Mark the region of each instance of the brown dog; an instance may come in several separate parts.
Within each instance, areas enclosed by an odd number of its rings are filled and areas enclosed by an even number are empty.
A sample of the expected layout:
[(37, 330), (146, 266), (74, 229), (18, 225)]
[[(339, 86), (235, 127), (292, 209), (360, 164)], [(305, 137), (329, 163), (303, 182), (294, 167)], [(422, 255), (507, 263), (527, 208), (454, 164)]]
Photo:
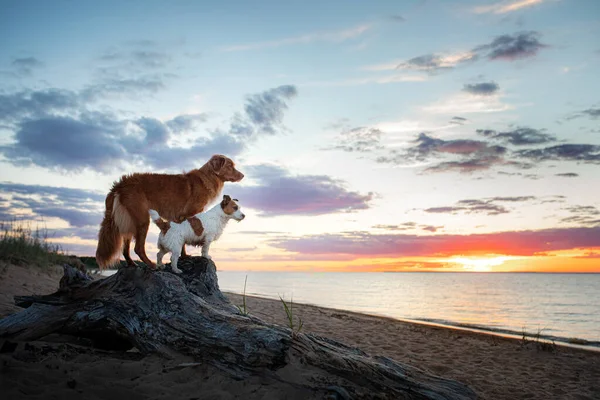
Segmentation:
[(148, 258), (145, 252), (145, 241), (149, 227), (149, 209), (154, 209), (164, 218), (178, 222), (203, 211), (205, 206), (219, 195), (226, 181), (238, 182), (245, 176), (236, 169), (233, 161), (222, 155), (215, 155), (200, 168), (183, 174), (136, 173), (122, 176), (120, 180), (114, 183), (105, 201), (106, 208), (104, 218), (101, 224), (96, 255), (97, 262), (101, 269), (118, 262), (118, 253), (121, 248), (128, 265), (135, 266), (129, 254), (131, 238), (135, 239), (135, 252), (145, 264), (152, 268), (156, 267)]

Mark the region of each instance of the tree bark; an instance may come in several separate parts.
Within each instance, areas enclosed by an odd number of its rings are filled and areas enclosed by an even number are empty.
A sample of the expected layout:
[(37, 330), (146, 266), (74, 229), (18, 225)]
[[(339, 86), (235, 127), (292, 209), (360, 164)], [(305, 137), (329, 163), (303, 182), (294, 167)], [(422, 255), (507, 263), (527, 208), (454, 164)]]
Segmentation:
[(52, 333), (61, 333), (92, 339), (95, 345), (104, 349), (123, 350), (134, 347), (145, 353), (156, 352), (168, 357), (176, 353), (192, 356), (197, 361), (213, 364), (237, 379), (243, 379), (252, 375), (266, 376), (299, 388), (308, 388), (333, 398), (424, 399), (475, 399), (475, 393), (463, 384), (427, 374), (415, 368), (381, 356), (370, 356), (360, 350), (317, 335), (292, 332), (289, 328), (267, 323), (250, 315), (243, 315), (219, 290), (215, 264), (203, 257), (190, 257), (181, 261), (182, 274), (178, 275), (168, 271), (154, 271), (144, 268), (122, 268), (115, 274), (102, 280), (91, 280), (82, 272), (65, 265), (65, 274), (56, 293), (42, 296), (15, 296), (16, 304), (27, 309), (0, 320), (0, 337), (15, 340), (36, 340)]

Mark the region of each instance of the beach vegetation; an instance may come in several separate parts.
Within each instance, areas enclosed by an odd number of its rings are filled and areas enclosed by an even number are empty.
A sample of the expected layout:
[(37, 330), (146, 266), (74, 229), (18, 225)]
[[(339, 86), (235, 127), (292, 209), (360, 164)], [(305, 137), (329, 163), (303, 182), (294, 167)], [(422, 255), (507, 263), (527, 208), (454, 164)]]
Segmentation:
[(247, 316), (249, 313), (247, 308), (246, 299), (246, 289), (247, 279), (247, 275), (246, 275), (244, 284), (244, 288), (242, 296), (242, 305), (238, 305), (236, 306), (241, 314), (245, 316)]
[(13, 264), (20, 265), (34, 265), (42, 267), (66, 262), (69, 258), (62, 250), (60, 246), (49, 241), (47, 230), (37, 227), (34, 229), (28, 224), (15, 220), (6, 222), (0, 221), (0, 260)]
[(283, 304), (284, 310), (286, 314), (288, 325), (292, 332), (293, 337), (298, 333), (299, 333), (303, 326), (303, 322), (301, 318), (297, 316), (298, 323), (294, 322), (293, 307), (293, 301), (291, 298), (289, 304), (280, 296), (280, 299)]

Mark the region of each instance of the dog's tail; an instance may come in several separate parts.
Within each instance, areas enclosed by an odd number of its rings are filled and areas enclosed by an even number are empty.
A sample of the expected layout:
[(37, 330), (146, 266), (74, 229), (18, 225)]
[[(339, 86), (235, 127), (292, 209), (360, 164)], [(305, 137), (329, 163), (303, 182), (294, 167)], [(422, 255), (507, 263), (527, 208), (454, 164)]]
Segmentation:
[(149, 212), (150, 216), (152, 220), (159, 228), (162, 234), (165, 234), (170, 228), (170, 222), (165, 220), (161, 218), (157, 211), (150, 209)]
[(119, 258), (119, 252), (123, 246), (123, 239), (126, 238), (130, 239), (135, 233), (135, 226), (128, 212), (119, 201), (119, 196), (113, 187), (107, 196), (105, 202), (106, 209), (104, 217), (102, 221), (98, 237), (98, 245), (96, 253), (96, 259), (100, 269), (104, 269), (118, 262)]

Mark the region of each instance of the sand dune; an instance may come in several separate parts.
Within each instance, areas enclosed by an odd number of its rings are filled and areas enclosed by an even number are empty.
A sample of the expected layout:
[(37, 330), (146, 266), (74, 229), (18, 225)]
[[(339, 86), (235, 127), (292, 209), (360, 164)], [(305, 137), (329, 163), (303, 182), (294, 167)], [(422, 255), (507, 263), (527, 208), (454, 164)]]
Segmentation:
[[(466, 383), (483, 399), (600, 399), (600, 353), (561, 347), (553, 351), (542, 351), (533, 342), (525, 345), (520, 341), (488, 335), (411, 323), (307, 305), (294, 305), (294, 312), (304, 320), (304, 331), (326, 336), (360, 348), (372, 354), (384, 355), (441, 376)], [(296, 389), (291, 390), (280, 383), (257, 377), (237, 382), (210, 365), (189, 365), (193, 360), (180, 356), (167, 360), (154, 356), (143, 357), (138, 351), (108, 352), (90, 349), (84, 340), (74, 341), (69, 337), (54, 336), (42, 341), (21, 344), (13, 351), (0, 355), (0, 389), (5, 399), (62, 399), (77, 398), (96, 399), (117, 398), (140, 399), (228, 399), (233, 398), (256, 399), (311, 399), (315, 394)], [(44, 270), (3, 265), (0, 269), (0, 316), (19, 310), (12, 303), (13, 294), (54, 292), (60, 278), (60, 269)], [(285, 315), (281, 302), (248, 296), (247, 303), (250, 313), (269, 322), (285, 324)], [(227, 294), (235, 304), (241, 304), (241, 295)]]

